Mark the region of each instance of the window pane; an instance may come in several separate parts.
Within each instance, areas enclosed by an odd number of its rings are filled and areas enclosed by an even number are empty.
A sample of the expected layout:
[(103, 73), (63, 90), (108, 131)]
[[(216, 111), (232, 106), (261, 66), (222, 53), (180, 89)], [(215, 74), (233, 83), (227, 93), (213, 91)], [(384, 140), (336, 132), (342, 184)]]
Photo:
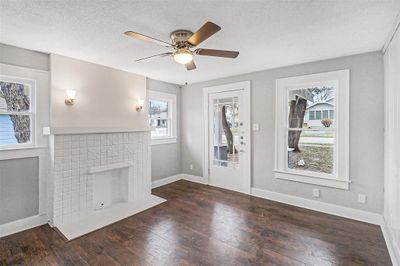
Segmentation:
[(29, 143), (31, 136), (31, 127), (30, 129), (31, 120), (29, 115), (10, 115), (0, 114), (0, 145), (17, 144)]
[(150, 119), (150, 126), (152, 127), (151, 136), (154, 137), (167, 137), (170, 135), (169, 132), (169, 123), (168, 119)]
[(309, 111), (309, 120), (315, 120), (315, 111)]
[(316, 120), (321, 120), (322, 116), (321, 118), (321, 111), (316, 111)]
[(333, 120), (334, 118), (334, 110), (329, 110), (329, 118)]
[(12, 82), (8, 82), (0, 81), (0, 111), (8, 112), (15, 111), (30, 111), (30, 87), (29, 85)]
[(288, 131), (288, 169), (305, 170), (314, 172), (331, 174), (333, 173), (334, 157), (334, 132), (328, 131)]
[(150, 118), (160, 118), (167, 119), (168, 117), (168, 101), (156, 100), (150, 99), (149, 102), (149, 112)]
[[(309, 88), (288, 89), (288, 124), (289, 128), (307, 128), (322, 129), (328, 125), (330, 126), (334, 124), (333, 117), (330, 116), (329, 110), (332, 110), (332, 116), (333, 116), (333, 111), (335, 107), (335, 87), (331, 85), (327, 86), (317, 86)], [(330, 120), (323, 121), (323, 119), (328, 119)]]
[(214, 158), (214, 165), (217, 166), (239, 168), (239, 142), (240, 144), (239, 135), (239, 128), (238, 114), (239, 110), (238, 101), (238, 97), (227, 97), (229, 98), (214, 99), (213, 125), (213, 136)]

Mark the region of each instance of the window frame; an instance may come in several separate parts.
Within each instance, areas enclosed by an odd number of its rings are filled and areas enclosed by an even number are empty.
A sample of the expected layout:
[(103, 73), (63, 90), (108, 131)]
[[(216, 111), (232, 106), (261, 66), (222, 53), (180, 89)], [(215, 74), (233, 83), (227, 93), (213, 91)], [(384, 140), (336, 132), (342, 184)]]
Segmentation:
[[(282, 179), (348, 190), (350, 181), (349, 174), (349, 76), (350, 70), (343, 70), (300, 76), (278, 79), (276, 81), (276, 98), (275, 137), (275, 178)], [(334, 169), (332, 174), (321, 173), (303, 170), (288, 169), (287, 141), (289, 128), (288, 125), (288, 110), (287, 106), (288, 98), (288, 90), (305, 87), (328, 84), (336, 84), (335, 99), (335, 127), (321, 130), (326, 131), (333, 131), (335, 135), (334, 152)]]
[[(150, 100), (155, 100), (164, 101), (168, 102), (168, 117), (167, 119), (170, 125), (168, 128), (168, 136), (151, 136), (151, 145), (169, 144), (177, 142), (177, 102), (176, 98), (177, 98), (176, 94), (162, 92), (151, 90), (148, 91), (147, 105), (149, 106)], [(149, 117), (149, 123), (151, 119), (149, 112), (149, 107), (147, 113)]]
[(0, 75), (0, 80), (7, 82), (18, 83), (30, 86), (30, 111), (20, 111), (22, 112), (14, 111), (0, 111), (0, 115), (28, 115), (30, 118), (30, 141), (26, 143), (8, 144), (0, 144), (0, 150), (14, 150), (21, 149), (32, 148), (36, 147), (36, 81), (34, 80), (16, 77), (5, 75)]

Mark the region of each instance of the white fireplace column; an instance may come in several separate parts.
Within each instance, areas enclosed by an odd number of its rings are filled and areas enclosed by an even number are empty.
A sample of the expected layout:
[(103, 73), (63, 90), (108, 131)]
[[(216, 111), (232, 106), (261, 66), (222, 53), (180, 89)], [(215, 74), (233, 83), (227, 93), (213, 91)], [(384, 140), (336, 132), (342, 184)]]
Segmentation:
[[(151, 197), (151, 160), (150, 131), (112, 132), (74, 132), (66, 130), (57, 130), (53, 129), (51, 143), (52, 166), (51, 168), (53, 197), (50, 201), (52, 213), (50, 223), (57, 227), (79, 221), (96, 213), (97, 206), (93, 206), (93, 184), (95, 176), (115, 175), (115, 170), (127, 177), (127, 203), (133, 203), (142, 201)], [(113, 205), (105, 207), (111, 209)]]

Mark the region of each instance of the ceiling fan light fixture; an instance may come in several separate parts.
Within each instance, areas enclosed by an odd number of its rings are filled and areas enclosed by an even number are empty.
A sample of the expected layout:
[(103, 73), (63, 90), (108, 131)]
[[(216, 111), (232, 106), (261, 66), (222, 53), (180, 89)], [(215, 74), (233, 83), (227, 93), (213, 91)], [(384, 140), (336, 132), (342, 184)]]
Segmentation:
[(187, 48), (180, 48), (175, 52), (173, 56), (175, 61), (180, 64), (182, 64), (184, 65), (192, 61), (193, 59), (193, 53)]

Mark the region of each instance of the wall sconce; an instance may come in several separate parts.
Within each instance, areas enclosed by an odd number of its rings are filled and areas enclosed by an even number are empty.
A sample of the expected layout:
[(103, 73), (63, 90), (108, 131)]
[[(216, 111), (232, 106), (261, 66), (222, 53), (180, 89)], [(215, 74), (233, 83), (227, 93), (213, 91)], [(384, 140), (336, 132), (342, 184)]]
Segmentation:
[(144, 104), (144, 100), (139, 98), (138, 101), (136, 108), (136, 111), (139, 112), (142, 110)]
[(65, 104), (68, 105), (73, 105), (75, 102), (76, 91), (74, 90), (68, 90), (66, 91), (66, 95)]

